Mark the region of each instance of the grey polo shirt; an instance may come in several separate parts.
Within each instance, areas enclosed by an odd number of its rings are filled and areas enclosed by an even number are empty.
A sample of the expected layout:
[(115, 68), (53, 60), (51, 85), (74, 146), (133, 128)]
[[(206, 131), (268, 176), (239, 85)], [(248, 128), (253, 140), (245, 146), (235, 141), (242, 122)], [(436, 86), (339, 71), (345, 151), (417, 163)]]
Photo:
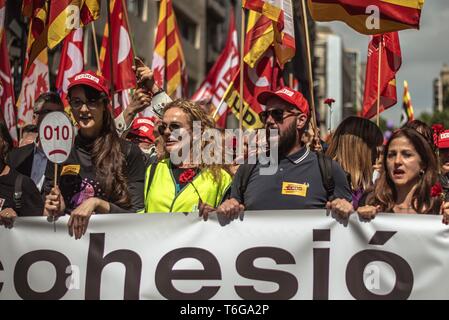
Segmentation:
[[(260, 175), (259, 170), (260, 164), (256, 165), (250, 176), (244, 196), (244, 202), (245, 210), (266, 210), (311, 209), (324, 208), (327, 201), (327, 194), (322, 182), (321, 174), (316, 153), (304, 147), (298, 152), (290, 156), (279, 160), (278, 171), (273, 175)], [(334, 194), (336, 198), (342, 198), (352, 202), (351, 191), (345, 173), (341, 167), (337, 162), (333, 161), (332, 170), (335, 186)], [(237, 172), (234, 178), (231, 193), (231, 198), (234, 198), (241, 203), (240, 188), (242, 177), (242, 166)]]

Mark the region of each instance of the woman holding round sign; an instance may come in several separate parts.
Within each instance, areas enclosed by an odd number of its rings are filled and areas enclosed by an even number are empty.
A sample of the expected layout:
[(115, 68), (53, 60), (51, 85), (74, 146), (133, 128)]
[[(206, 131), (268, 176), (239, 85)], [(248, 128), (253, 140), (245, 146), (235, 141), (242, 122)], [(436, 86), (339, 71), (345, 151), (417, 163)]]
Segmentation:
[(110, 107), (110, 100), (108, 86), (105, 78), (90, 71), (86, 71), (75, 76), (71, 81), (68, 87), (69, 102), (73, 115), (79, 126), (78, 134), (75, 140), (68, 159), (60, 166), (59, 175), (59, 185), (52, 189), (51, 193), (47, 195), (45, 203), (45, 213), (53, 216), (67, 213), (71, 215), (68, 224), (69, 234), (78, 240), (86, 231), (91, 214), (136, 212), (144, 207), (143, 196), (143, 187), (145, 170), (140, 150), (131, 143), (120, 139), (116, 131), (114, 120)]

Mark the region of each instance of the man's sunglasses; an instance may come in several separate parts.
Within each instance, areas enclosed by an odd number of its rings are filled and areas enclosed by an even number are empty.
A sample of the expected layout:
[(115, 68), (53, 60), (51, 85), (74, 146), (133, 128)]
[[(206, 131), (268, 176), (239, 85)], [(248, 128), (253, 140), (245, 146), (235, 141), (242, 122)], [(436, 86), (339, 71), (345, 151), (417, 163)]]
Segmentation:
[(259, 115), (260, 121), (264, 124), (266, 124), (267, 120), (270, 116), (277, 122), (281, 123), (284, 119), (288, 117), (288, 116), (284, 117), (284, 113), (288, 113), (290, 114), (289, 116), (296, 116), (300, 114), (301, 113), (297, 113), (280, 109), (274, 109), (270, 110), (262, 111)]
[(164, 135), (165, 131), (167, 128), (172, 132), (181, 128), (181, 125), (180, 125), (176, 123), (171, 123), (168, 125), (165, 123), (160, 123), (157, 129), (160, 135)]

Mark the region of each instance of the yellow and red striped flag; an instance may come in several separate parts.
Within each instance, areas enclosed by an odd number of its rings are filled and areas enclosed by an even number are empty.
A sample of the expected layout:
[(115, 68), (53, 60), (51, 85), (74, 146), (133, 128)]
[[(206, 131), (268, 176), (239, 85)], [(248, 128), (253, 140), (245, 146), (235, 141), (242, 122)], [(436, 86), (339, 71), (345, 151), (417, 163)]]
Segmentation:
[(360, 33), (368, 35), (372, 35), (397, 31), (407, 29), (419, 29), (421, 13), (425, 0), (308, 0), (309, 9), (314, 20), (319, 21), (342, 21)]
[(404, 80), (404, 91), (403, 104), (403, 108), (401, 118), (401, 126), (404, 125), (409, 122), (414, 120), (414, 113), (413, 106), (411, 100), (411, 96), (408, 87), (408, 82)]
[(157, 84), (161, 87), (166, 87), (167, 94), (173, 98), (179, 98), (186, 95), (187, 87), (187, 77), (185, 61), (181, 41), (174, 11), (172, 5), (172, 0), (162, 0), (160, 4), (158, 26), (155, 40), (154, 51), (152, 66)]
[(83, 26), (98, 18), (100, 14), (100, 0), (51, 0), (47, 1), (41, 0), (25, 0), (22, 4), (22, 14), (31, 19), (28, 37), (28, 62), (26, 69), (28, 70), (33, 62), (47, 46), (51, 49), (60, 43), (71, 31)]
[(48, 47), (51, 49), (61, 42), (71, 31), (83, 26), (99, 18), (100, 14), (100, 0), (52, 0), (48, 19)]
[(25, 64), (26, 68), (24, 70), (22, 78), (22, 84), (20, 94), (15, 105), (18, 107), (18, 126), (21, 127), (31, 123), (34, 103), (40, 94), (47, 92), (50, 88), (49, 81), (48, 56), (47, 49), (47, 28), (46, 24), (48, 9), (48, 2), (42, 0), (38, 1), (27, 1), (23, 3), (22, 9), (22, 13), (30, 18)]
[[(291, 0), (243, 0), (242, 5), (246, 9), (257, 12), (272, 21), (272, 24), (265, 23), (260, 25), (258, 30), (255, 30), (255, 36), (258, 37), (267, 38), (272, 37), (272, 43), (274, 46), (276, 57), (281, 68), (283, 65), (294, 57), (296, 48), (295, 43), (293, 16), (293, 12)], [(267, 50), (259, 49), (252, 49), (253, 53), (258, 52), (257, 54), (252, 54), (253, 59), (252, 60), (248, 57), (249, 53), (245, 56), (245, 60), (252, 68), (257, 61), (257, 59)], [(248, 30), (254, 27), (254, 23), (248, 25)], [(258, 17), (254, 20), (257, 21)]]

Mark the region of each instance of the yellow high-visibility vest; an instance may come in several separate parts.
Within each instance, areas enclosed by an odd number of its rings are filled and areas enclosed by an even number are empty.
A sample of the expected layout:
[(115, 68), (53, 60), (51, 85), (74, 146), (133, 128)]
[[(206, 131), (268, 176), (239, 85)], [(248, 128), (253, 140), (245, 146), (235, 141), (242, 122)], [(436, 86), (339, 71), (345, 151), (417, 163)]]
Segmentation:
[(221, 177), (220, 181), (216, 181), (213, 177), (210, 171), (206, 169), (197, 174), (194, 179), (176, 194), (176, 183), (171, 168), (171, 164), (169, 159), (164, 159), (158, 163), (150, 187), (148, 184), (152, 164), (147, 168), (146, 175), (144, 193), (145, 191), (145, 212), (149, 213), (160, 212), (190, 212), (195, 211), (199, 202), (199, 194), (203, 202), (215, 208), (221, 204), (223, 197), (232, 184), (232, 177), (225, 170), (221, 169)]

